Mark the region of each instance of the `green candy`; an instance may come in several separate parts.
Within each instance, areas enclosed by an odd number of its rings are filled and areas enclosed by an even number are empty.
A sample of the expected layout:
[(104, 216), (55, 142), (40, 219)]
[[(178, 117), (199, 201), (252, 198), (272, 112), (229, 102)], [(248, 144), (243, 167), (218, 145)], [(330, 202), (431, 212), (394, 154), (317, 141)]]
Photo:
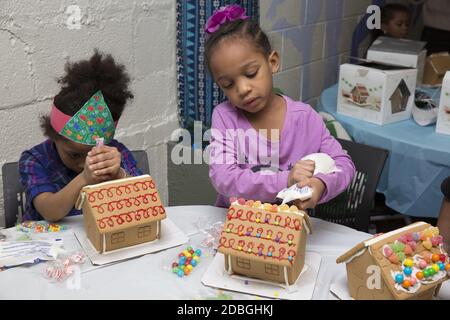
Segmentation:
[(174, 267), (172, 270), (173, 273), (178, 273), (179, 269), (178, 267)]
[(398, 253), (403, 252), (404, 248), (404, 244), (399, 242), (395, 243), (394, 243), (390, 245), (390, 248), (396, 253)]
[(406, 258), (405, 254), (402, 252), (398, 252), (397, 255), (400, 261), (403, 262)]
[(403, 252), (405, 247), (405, 245), (403, 243), (399, 242), (396, 244), (399, 251), (399, 252)]

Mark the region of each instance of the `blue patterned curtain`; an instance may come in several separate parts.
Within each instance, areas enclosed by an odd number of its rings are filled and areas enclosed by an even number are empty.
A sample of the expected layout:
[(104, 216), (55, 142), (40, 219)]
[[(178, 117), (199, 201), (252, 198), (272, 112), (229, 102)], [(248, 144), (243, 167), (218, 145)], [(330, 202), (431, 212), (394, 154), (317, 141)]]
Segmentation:
[(228, 0), (177, 0), (177, 61), (178, 95), (178, 107), (180, 119), (180, 125), (184, 128), (190, 130), (192, 135), (194, 121), (202, 121), (203, 127), (209, 128), (211, 124), (211, 117), (213, 107), (224, 100), (223, 94), (217, 86), (215, 85), (207, 71), (204, 61), (204, 54), (205, 34), (203, 29), (207, 20), (215, 10), (225, 5), (236, 3), (244, 7), (252, 20), (259, 20), (259, 0), (242, 0), (238, 1)]

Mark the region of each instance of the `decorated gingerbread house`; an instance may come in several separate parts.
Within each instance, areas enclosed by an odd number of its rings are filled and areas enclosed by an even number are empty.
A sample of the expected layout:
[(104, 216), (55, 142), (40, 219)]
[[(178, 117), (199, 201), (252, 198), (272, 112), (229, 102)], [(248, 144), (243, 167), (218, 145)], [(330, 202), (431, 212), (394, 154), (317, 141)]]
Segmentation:
[(367, 100), (369, 96), (369, 93), (366, 87), (362, 84), (358, 84), (352, 89), (351, 93), (353, 101), (354, 101), (360, 104), (364, 104), (367, 103)]
[(442, 282), (448, 279), (447, 273), (450, 267), (448, 254), (442, 249), (443, 239), (439, 234), (439, 229), (423, 222), (419, 222), (408, 226), (370, 239), (359, 244), (337, 259), (337, 263), (346, 263), (349, 292), (354, 299), (374, 300), (401, 299), (430, 299), (436, 295)]
[(98, 252), (102, 253), (148, 242), (158, 239), (161, 234), (161, 220), (167, 217), (153, 179), (148, 175), (121, 179), (84, 187), (81, 191), (76, 206), (83, 209), (84, 223), (87, 237)]
[(228, 273), (289, 285), (294, 284), (302, 271), (305, 261), (305, 250), (307, 234), (311, 233), (311, 227), (308, 215), (304, 212), (299, 210), (295, 206), (263, 204), (259, 201), (246, 201), (242, 199), (236, 200), (232, 199), (220, 238), (217, 250), (225, 255), (225, 268)]

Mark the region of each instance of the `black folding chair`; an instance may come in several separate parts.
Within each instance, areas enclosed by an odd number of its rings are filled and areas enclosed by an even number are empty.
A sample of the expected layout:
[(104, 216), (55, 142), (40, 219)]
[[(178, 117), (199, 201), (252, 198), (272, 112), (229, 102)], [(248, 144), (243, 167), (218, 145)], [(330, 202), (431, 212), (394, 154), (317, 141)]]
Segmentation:
[(376, 189), (383, 167), (388, 155), (388, 151), (383, 149), (373, 147), (350, 141), (338, 139), (344, 150), (346, 150), (352, 159), (356, 168), (356, 172), (354, 177), (347, 189), (340, 195), (328, 202), (317, 206), (311, 213), (315, 217), (332, 222), (348, 226), (363, 231), (368, 232), (370, 223), (371, 209), (373, 208)]

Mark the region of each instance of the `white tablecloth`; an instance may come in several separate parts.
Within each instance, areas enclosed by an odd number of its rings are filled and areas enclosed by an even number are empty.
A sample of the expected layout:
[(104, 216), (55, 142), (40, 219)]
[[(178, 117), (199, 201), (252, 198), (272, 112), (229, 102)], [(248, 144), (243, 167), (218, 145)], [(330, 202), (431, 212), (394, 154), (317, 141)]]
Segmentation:
[[(181, 206), (166, 208), (168, 217), (189, 236), (190, 240), (189, 244), (196, 248), (201, 248), (204, 252), (201, 262), (188, 277), (179, 278), (171, 272), (171, 265), (185, 246), (178, 247), (103, 267), (92, 266), (88, 260), (83, 267), (79, 283), (69, 286), (65, 283), (54, 283), (45, 278), (43, 272), (44, 264), (40, 264), (29, 267), (19, 267), (0, 272), (0, 299), (190, 299), (212, 299), (220, 297), (236, 299), (255, 299), (259, 297), (214, 289), (204, 286), (201, 282), (201, 277), (213, 259), (213, 250), (202, 248), (200, 244), (204, 237), (201, 230), (210, 227), (213, 223), (225, 220), (226, 210), (210, 206)], [(370, 235), (339, 225), (312, 218), (313, 233), (308, 237), (307, 250), (319, 253), (322, 257), (322, 261), (314, 292), (313, 299), (337, 299), (329, 292), (330, 284), (341, 275), (345, 273), (345, 266), (335, 264), (336, 258), (359, 242), (368, 238)], [(79, 251), (80, 247), (75, 237), (69, 231), (61, 233), (64, 239), (66, 249)], [(68, 218), (60, 223), (78, 227), (82, 222), (82, 216)]]

